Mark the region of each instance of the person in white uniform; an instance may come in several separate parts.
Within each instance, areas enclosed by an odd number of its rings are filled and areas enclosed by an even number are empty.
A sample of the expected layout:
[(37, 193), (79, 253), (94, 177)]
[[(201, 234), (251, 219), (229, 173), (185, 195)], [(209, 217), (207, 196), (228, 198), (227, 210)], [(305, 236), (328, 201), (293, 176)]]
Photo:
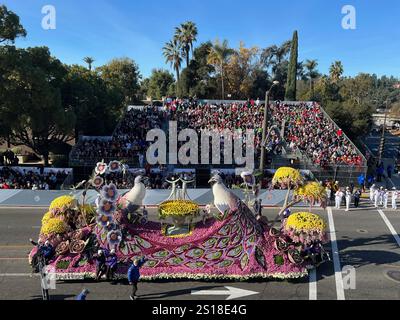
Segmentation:
[(383, 201), (384, 191), (383, 187), (380, 187), (379, 196), (379, 205), (383, 206)]
[(392, 209), (396, 210), (397, 208), (397, 204), (398, 192), (395, 187), (394, 187), (392, 191), (391, 200), (392, 198)]
[(383, 193), (383, 205), (386, 210), (388, 206), (388, 202), (389, 194), (387, 189), (385, 189)]
[(374, 183), (370, 188), (370, 200), (372, 204), (374, 202), (374, 198), (376, 187)]
[(351, 199), (352, 193), (351, 195), (350, 188), (348, 187), (346, 187), (345, 199), (346, 203), (346, 210), (344, 211), (349, 211), (350, 207)]
[(336, 209), (340, 209), (340, 207), (342, 200), (344, 194), (343, 193), (339, 188), (338, 190), (335, 194), (335, 207)]
[(380, 191), (377, 187), (374, 192), (374, 205), (377, 209), (378, 206), (378, 203), (379, 199)]

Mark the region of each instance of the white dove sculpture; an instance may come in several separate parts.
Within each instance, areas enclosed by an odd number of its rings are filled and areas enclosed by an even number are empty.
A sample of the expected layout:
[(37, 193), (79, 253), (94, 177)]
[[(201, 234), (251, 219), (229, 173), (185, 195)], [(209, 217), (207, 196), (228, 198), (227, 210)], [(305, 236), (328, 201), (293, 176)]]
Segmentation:
[(215, 207), (219, 210), (221, 214), (224, 214), (226, 210), (237, 210), (238, 206), (239, 198), (228, 189), (224, 184), (222, 179), (220, 175), (216, 174), (209, 180), (209, 183), (212, 183), (212, 190), (214, 197), (214, 203)]
[(129, 192), (125, 194), (123, 198), (127, 201), (132, 205), (142, 206), (144, 198), (146, 194), (146, 188), (143, 182), (142, 183), (143, 177), (144, 176), (139, 175), (135, 178), (134, 182), (134, 186)]

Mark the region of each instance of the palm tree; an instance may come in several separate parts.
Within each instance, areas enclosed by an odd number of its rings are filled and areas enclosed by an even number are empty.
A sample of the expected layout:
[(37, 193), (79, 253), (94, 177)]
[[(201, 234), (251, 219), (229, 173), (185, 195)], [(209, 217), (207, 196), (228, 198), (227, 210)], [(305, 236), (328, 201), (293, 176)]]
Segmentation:
[(84, 62), (88, 64), (88, 68), (91, 72), (92, 67), (92, 63), (96, 60), (94, 58), (87, 56), (89, 57), (85, 57), (83, 60)]
[(317, 60), (311, 60), (307, 59), (304, 65), (304, 66), (307, 70), (307, 76), (309, 77), (310, 85), (310, 89), (312, 93), (313, 91), (313, 79), (314, 79), (318, 76), (318, 72), (316, 70), (318, 64)]
[(189, 65), (190, 57), (190, 51), (192, 51), (192, 57), (193, 55), (193, 43), (197, 41), (198, 30), (196, 24), (193, 22), (189, 21), (182, 24), (178, 27), (176, 27), (174, 38), (179, 42), (181, 43), (183, 54), (184, 52), (184, 57), (186, 58), (186, 62), (187, 66)]
[(266, 69), (268, 69), (271, 64), (272, 66), (272, 72), (275, 73), (278, 69), (279, 66), (282, 62), (289, 52), (291, 47), (291, 42), (290, 40), (285, 42), (280, 46), (273, 45), (264, 49), (261, 55), (261, 60), (263, 63)]
[(179, 42), (175, 39), (172, 40), (168, 42), (167, 42), (163, 48), (163, 54), (166, 59), (166, 63), (170, 63), (171, 67), (175, 70), (177, 79), (176, 87), (178, 90), (178, 85), (180, 77), (180, 74), (179, 74), (181, 66), (182, 61), (181, 52), (181, 46)]
[(229, 59), (235, 52), (233, 49), (229, 48), (227, 39), (222, 42), (221, 44), (218, 38), (210, 49), (207, 59), (207, 63), (216, 67), (220, 74), (221, 78), (221, 91), (222, 101), (225, 97), (224, 86), (224, 67)]
[(340, 79), (343, 74), (344, 70), (341, 61), (335, 61), (330, 67), (329, 71), (330, 73), (330, 78), (333, 83), (337, 83)]

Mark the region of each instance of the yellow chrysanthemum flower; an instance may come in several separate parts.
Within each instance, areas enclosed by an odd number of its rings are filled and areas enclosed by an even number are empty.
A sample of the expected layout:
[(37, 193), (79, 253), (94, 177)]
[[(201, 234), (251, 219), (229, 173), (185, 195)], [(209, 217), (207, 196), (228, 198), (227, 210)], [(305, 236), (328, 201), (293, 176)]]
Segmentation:
[(66, 223), (58, 218), (50, 218), (42, 227), (40, 233), (46, 235), (48, 235), (52, 233), (57, 233), (61, 234), (67, 231), (67, 227)]
[(47, 223), (49, 219), (53, 218), (53, 216), (52, 212), (48, 211), (42, 218), (42, 225), (46, 224)]
[(297, 189), (295, 191), (295, 196), (298, 196), (306, 198), (312, 198), (319, 201), (325, 199), (326, 197), (326, 191), (325, 189), (320, 183), (316, 182), (310, 182), (303, 186), (301, 186)]
[(287, 184), (289, 181), (294, 184), (300, 184), (303, 182), (303, 178), (301, 175), (300, 171), (290, 167), (282, 167), (276, 170), (272, 182), (274, 183), (272, 184), (281, 183)]
[(286, 222), (285, 230), (291, 229), (295, 230), (299, 232), (302, 231), (306, 232), (315, 231), (323, 232), (326, 228), (326, 223), (322, 218), (315, 214), (307, 212), (297, 212), (299, 213), (294, 213), (289, 216)]
[(74, 197), (67, 195), (63, 196), (61, 196), (55, 199), (51, 202), (49, 210), (52, 212), (59, 214), (59, 213), (63, 213), (65, 210), (70, 209), (76, 207), (76, 200)]
[(167, 201), (160, 204), (159, 209), (160, 217), (163, 218), (170, 216), (183, 216), (194, 215), (198, 213), (199, 208), (197, 204), (192, 201), (188, 200), (174, 200), (170, 201)]

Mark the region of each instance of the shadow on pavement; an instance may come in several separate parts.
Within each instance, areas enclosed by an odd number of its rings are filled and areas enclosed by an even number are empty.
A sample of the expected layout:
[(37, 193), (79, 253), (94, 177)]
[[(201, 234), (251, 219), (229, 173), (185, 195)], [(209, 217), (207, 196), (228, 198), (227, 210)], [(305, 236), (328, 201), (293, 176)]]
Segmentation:
[[(337, 240), (338, 247), (341, 253), (340, 256), (342, 264), (348, 264), (353, 266), (356, 268), (370, 264), (381, 265), (388, 264), (399, 263), (400, 259), (400, 254), (394, 252), (391, 250), (399, 249), (392, 235), (383, 235), (378, 237), (368, 238), (362, 238), (352, 239), (348, 238)], [(365, 246), (383, 245), (381, 244), (392, 245), (386, 249), (382, 250), (345, 250), (348, 248), (354, 247), (359, 248)]]
[[(50, 300), (65, 300), (69, 298), (76, 297), (76, 295), (67, 294), (65, 295), (50, 295)], [(43, 300), (41, 295), (37, 295), (39, 296), (33, 296), (31, 300), (35, 300), (33, 301), (39, 300)]]

